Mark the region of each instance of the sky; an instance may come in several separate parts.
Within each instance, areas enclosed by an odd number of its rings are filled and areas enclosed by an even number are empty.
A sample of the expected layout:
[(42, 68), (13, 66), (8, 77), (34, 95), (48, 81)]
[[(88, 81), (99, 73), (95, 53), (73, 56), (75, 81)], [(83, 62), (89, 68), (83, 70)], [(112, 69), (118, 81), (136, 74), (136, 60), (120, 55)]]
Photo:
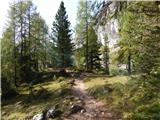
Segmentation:
[[(53, 22), (56, 14), (59, 7), (60, 3), (62, 0), (32, 0), (33, 2), (37, 7), (37, 11), (41, 13), (39, 14), (44, 18), (46, 22), (50, 29), (51, 27)], [(79, 0), (63, 0), (64, 4), (65, 8), (66, 6), (67, 15), (68, 13), (68, 18), (71, 23), (71, 28), (73, 29), (76, 23), (76, 14)], [(2, 35), (3, 30), (4, 31), (7, 21), (8, 12), (9, 8), (9, 3), (11, 3), (15, 0), (0, 0), (0, 39)]]

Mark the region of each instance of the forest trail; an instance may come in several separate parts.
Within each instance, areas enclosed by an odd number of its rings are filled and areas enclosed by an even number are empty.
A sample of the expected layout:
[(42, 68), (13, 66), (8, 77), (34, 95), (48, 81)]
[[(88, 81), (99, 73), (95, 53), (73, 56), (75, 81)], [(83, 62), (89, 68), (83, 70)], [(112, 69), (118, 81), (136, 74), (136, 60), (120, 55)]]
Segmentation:
[(76, 79), (75, 82), (75, 84), (72, 89), (73, 95), (84, 101), (84, 106), (83, 106), (85, 111), (70, 115), (67, 119), (66, 117), (65, 120), (121, 120), (121, 118), (117, 115), (114, 113), (113, 115), (113, 111), (111, 109), (107, 108), (104, 102), (97, 100), (92, 96), (90, 96), (87, 92), (82, 79)]

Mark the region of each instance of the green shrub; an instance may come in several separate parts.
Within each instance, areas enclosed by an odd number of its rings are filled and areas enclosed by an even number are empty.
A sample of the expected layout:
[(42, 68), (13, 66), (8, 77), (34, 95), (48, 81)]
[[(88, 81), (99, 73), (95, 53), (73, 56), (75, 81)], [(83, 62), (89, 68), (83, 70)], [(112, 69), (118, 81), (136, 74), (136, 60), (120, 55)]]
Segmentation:
[(159, 120), (160, 118), (160, 100), (159, 103), (157, 99), (154, 103), (145, 105), (138, 106), (136, 109), (131, 115), (130, 119), (139, 120)]
[(67, 79), (64, 77), (60, 77), (56, 80), (58, 80), (58, 82), (61, 82)]
[(63, 88), (68, 88), (69, 86), (66, 82), (62, 82), (61, 81), (60, 86), (63, 90)]
[(110, 70), (110, 74), (114, 76), (119, 75), (128, 75), (127, 71), (119, 68), (111, 68)]
[[(148, 75), (142, 75), (140, 76), (131, 78), (131, 80), (132, 82), (127, 84), (127, 85), (125, 89), (126, 92), (128, 87), (129, 100), (134, 104), (134, 108), (131, 109), (125, 117), (126, 119), (141, 120), (160, 120), (160, 96), (159, 89), (160, 81), (158, 82), (156, 77)], [(127, 112), (126, 110), (125, 112)]]

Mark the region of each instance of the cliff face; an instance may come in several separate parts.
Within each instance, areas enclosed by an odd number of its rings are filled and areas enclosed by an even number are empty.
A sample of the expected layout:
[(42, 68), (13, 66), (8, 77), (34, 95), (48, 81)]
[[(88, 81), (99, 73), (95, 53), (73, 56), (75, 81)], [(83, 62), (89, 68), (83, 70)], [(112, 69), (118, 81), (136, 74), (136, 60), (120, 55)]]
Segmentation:
[[(105, 42), (105, 41), (109, 43), (109, 47), (113, 47), (116, 44), (120, 37), (118, 33), (118, 20), (114, 16), (117, 9), (117, 4), (119, 3), (112, 1), (114, 2), (111, 2), (107, 4), (106, 5), (104, 8), (102, 8), (100, 16), (101, 17), (98, 21), (97, 30), (98, 39), (104, 46)], [(100, 22), (103, 22), (103, 25), (100, 25)]]
[[(102, 61), (102, 65), (105, 69), (107, 65), (108, 67), (108, 69), (110, 65), (115, 66), (114, 61), (116, 53), (117, 55), (117, 50), (119, 49), (116, 45), (120, 39), (119, 30), (119, 25), (117, 17), (116, 16), (118, 15), (116, 15), (119, 10), (120, 4), (120, 2), (112, 1), (110, 2), (106, 2), (105, 7), (100, 10), (98, 20), (96, 28), (97, 33), (98, 37), (98, 41), (104, 45), (101, 47), (101, 51), (103, 51), (103, 47), (104, 49), (106, 45), (108, 49), (107, 52), (108, 52), (107, 54), (102, 52), (102, 56), (101, 54), (100, 58), (105, 60)], [(124, 68), (126, 67), (124, 64)]]
[(120, 37), (118, 33), (118, 20), (114, 18), (110, 19), (112, 20), (107, 21), (105, 25), (103, 27), (102, 25), (98, 27), (98, 31), (97, 32), (98, 36), (98, 40), (104, 45), (105, 45), (105, 40), (108, 41), (109, 45), (109, 47), (112, 47), (116, 44)]

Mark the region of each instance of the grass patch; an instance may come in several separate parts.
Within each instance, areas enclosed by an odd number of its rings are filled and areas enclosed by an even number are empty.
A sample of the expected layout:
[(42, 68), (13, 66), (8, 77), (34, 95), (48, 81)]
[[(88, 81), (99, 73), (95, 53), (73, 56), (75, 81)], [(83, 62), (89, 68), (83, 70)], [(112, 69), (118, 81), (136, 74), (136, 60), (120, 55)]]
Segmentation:
[(87, 89), (94, 87), (96, 84), (96, 86), (101, 85), (110, 84), (119, 83), (123, 84), (127, 83), (128, 79), (127, 80), (127, 76), (116, 76), (112, 77), (89, 77), (85, 79), (85, 85)]
[(56, 105), (56, 104), (60, 104), (62, 103), (64, 98), (68, 96), (70, 96), (70, 91), (69, 93), (70, 87), (67, 83), (70, 78), (67, 78), (61, 82), (57, 81), (59, 80), (51, 81), (47, 81), (40, 84), (33, 85), (34, 97), (29, 94), (30, 92), (28, 87), (24, 87), (18, 88), (20, 95), (12, 99), (8, 100), (2, 100), (2, 117), (1, 115), (2, 120), (19, 120), (30, 119), (34, 116), (33, 115), (37, 114), (41, 112), (46, 108), (49, 108)]
[[(85, 85), (89, 93), (90, 94), (97, 98), (98, 99), (105, 101), (111, 105), (111, 106), (112, 108), (114, 103), (115, 105), (116, 107), (118, 103), (119, 105), (119, 101), (123, 100), (121, 99), (124, 91), (123, 89), (125, 85), (126, 83), (127, 85), (128, 80), (128, 76), (115, 76), (111, 77), (107, 76), (109, 77), (92, 77), (86, 78), (85, 83)], [(113, 103), (112, 106), (110, 103), (112, 102)], [(115, 101), (112, 100), (114, 99)]]
[(138, 75), (140, 76), (134, 76), (128, 77), (124, 76), (108, 77), (93, 77), (88, 78), (85, 80), (85, 84), (89, 93), (98, 99), (100, 99), (106, 102), (107, 106), (117, 110), (121, 112), (123, 115), (123, 119), (130, 120), (159, 120), (160, 118), (160, 95), (159, 90), (160, 82), (158, 76), (157, 78), (153, 76), (144, 76)]

